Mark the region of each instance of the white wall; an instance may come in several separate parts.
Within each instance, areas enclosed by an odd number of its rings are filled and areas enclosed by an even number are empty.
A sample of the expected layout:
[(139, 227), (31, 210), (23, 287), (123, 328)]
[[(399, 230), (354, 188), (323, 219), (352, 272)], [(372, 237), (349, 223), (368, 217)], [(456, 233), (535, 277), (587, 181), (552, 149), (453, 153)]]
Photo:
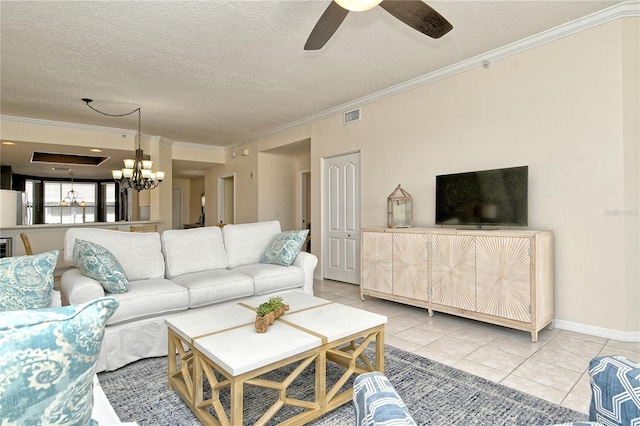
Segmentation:
[[(256, 142), (259, 150), (295, 143), (307, 137), (311, 138), (312, 207), (312, 223), (321, 224), (321, 158), (356, 151), (361, 151), (361, 225), (365, 227), (386, 226), (386, 198), (399, 183), (414, 196), (414, 226), (434, 226), (434, 183), (437, 174), (523, 165), (529, 165), (529, 229), (551, 229), (555, 235), (555, 323), (564, 328), (625, 340), (640, 340), (639, 205), (640, 196), (639, 65), (639, 18), (621, 18), (492, 62), (488, 69), (480, 67), (362, 106), (362, 121), (343, 126), (341, 114), (268, 136)], [(317, 243), (311, 247), (322, 263), (322, 245)], [(269, 175), (260, 163), (261, 174)]]
[[(492, 63), (488, 70), (480, 67), (365, 106), (362, 110), (362, 121), (344, 126), (339, 115), (315, 123), (312, 131), (312, 172), (318, 176), (320, 158), (356, 150), (362, 151), (362, 227), (385, 226), (385, 198), (399, 183), (414, 196), (414, 226), (434, 226), (434, 182), (437, 174), (522, 165), (528, 165), (530, 178), (529, 225), (530, 229), (551, 229), (555, 235), (555, 316), (568, 327), (578, 324), (590, 327), (592, 332), (623, 331), (623, 338), (640, 336), (640, 315), (638, 309), (638, 223), (639, 163), (637, 130), (625, 128), (624, 119), (637, 121), (640, 115), (637, 102), (623, 102), (626, 91), (631, 89), (638, 93), (638, 50), (622, 47), (633, 42), (640, 20), (636, 18), (625, 18), (596, 27)], [(314, 182), (313, 223), (320, 222), (320, 185)], [(316, 244), (314, 254), (322, 254)]]
[(282, 230), (300, 229), (301, 220), (300, 197), (301, 192), (300, 183), (300, 171), (309, 169), (310, 164), (310, 152), (288, 154), (284, 153), (261, 152), (259, 160), (260, 181), (259, 192), (259, 204), (260, 220), (279, 220)]
[[(207, 198), (207, 202), (205, 208), (206, 224), (210, 225), (218, 222), (217, 202), (218, 198), (218, 178), (235, 175), (234, 179), (236, 199), (235, 206), (236, 210), (235, 223), (246, 223), (258, 221), (258, 156), (255, 144), (248, 144), (241, 147), (232, 149), (238, 153), (234, 159), (231, 155), (231, 149), (226, 154), (225, 164), (206, 170), (205, 175), (205, 187)], [(241, 153), (244, 148), (249, 149), (249, 155), (243, 157)]]

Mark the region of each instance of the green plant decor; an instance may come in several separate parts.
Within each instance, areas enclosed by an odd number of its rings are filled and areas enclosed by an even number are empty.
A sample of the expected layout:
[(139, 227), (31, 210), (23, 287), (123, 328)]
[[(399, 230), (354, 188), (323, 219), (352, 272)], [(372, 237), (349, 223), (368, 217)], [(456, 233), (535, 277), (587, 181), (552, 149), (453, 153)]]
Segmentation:
[(256, 310), (256, 315), (255, 328), (258, 333), (265, 333), (269, 325), (273, 323), (275, 319), (284, 314), (289, 308), (289, 306), (283, 303), (283, 298), (278, 296), (270, 298), (265, 302), (258, 306)]
[(270, 312), (274, 311), (278, 311), (283, 305), (283, 298), (278, 296), (272, 297), (265, 302), (259, 305), (256, 312), (258, 316), (262, 317)]

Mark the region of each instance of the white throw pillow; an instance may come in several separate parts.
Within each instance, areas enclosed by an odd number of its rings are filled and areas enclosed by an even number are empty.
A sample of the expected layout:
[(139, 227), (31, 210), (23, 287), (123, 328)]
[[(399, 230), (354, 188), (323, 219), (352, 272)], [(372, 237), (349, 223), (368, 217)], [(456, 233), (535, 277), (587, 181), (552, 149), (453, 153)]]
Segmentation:
[(161, 249), (160, 234), (156, 232), (126, 232), (102, 229), (70, 228), (65, 234), (65, 260), (70, 264), (73, 260), (73, 251), (76, 239), (82, 239), (102, 246), (113, 254), (120, 264), (126, 276), (130, 282), (140, 280), (164, 278), (165, 270), (164, 258)]
[(189, 273), (226, 268), (227, 264), (226, 253), (220, 228), (216, 226), (182, 230), (170, 230), (164, 231), (161, 237), (162, 249), (165, 258), (166, 270), (166, 275), (168, 279)]
[(233, 224), (227, 225), (222, 228), (222, 232), (227, 255), (227, 260), (228, 268), (232, 269), (240, 266), (260, 263), (262, 257), (276, 236), (281, 233), (280, 223), (277, 221), (268, 221), (244, 224)]

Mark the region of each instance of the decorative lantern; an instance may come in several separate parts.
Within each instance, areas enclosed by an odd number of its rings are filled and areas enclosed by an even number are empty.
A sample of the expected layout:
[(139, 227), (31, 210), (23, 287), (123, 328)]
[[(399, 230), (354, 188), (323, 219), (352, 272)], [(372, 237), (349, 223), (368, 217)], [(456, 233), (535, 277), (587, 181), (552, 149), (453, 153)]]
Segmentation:
[(413, 220), (413, 203), (412, 196), (401, 187), (399, 184), (396, 189), (387, 197), (387, 205), (388, 227), (391, 228), (411, 228)]

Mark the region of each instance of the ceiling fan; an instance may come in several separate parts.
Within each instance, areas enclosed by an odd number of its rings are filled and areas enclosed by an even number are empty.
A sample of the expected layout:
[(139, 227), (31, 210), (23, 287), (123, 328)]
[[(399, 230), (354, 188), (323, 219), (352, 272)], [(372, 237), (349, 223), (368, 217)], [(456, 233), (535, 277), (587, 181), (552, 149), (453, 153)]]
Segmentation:
[(420, 32), (432, 38), (440, 38), (453, 28), (449, 22), (431, 7), (419, 0), (333, 0), (315, 25), (304, 47), (305, 50), (320, 50), (332, 36), (346, 17), (349, 11), (365, 11), (379, 5), (396, 18)]

